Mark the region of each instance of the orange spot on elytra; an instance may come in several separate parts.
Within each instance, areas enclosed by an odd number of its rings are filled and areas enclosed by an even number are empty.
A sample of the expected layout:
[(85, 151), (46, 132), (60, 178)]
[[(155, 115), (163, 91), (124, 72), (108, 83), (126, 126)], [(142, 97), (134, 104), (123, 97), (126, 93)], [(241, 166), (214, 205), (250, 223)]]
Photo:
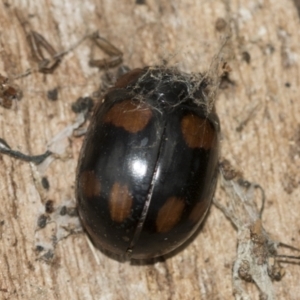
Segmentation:
[(156, 221), (156, 227), (158, 232), (164, 233), (170, 231), (180, 220), (182, 214), (185, 207), (185, 203), (183, 199), (175, 197), (171, 197), (167, 199), (167, 200), (160, 210), (159, 209), (158, 215)]
[(93, 171), (88, 170), (83, 172), (82, 172), (80, 176), (80, 187), (82, 190), (84, 195), (89, 198), (99, 196), (99, 195), (101, 191), (101, 185), (99, 179), (98, 179)]
[(210, 123), (207, 119), (198, 117), (194, 114), (188, 114), (182, 118), (181, 123), (181, 130), (185, 141), (189, 147), (194, 148), (203, 148), (207, 150), (213, 147), (214, 143), (216, 139), (216, 132)]
[(152, 116), (152, 112), (150, 108), (147, 104), (138, 102), (134, 102), (133, 100), (126, 100), (113, 105), (112, 107), (107, 113), (104, 117), (104, 122), (112, 124), (117, 127), (122, 127), (126, 130), (132, 133), (135, 133), (139, 131), (143, 130), (148, 123)]
[(118, 183), (115, 183), (112, 188), (109, 199), (109, 208), (111, 217), (113, 221), (121, 223), (122, 222), (127, 218), (129, 217), (131, 213), (131, 209), (133, 202), (133, 198), (131, 194), (130, 194), (127, 186), (126, 185), (122, 185)]

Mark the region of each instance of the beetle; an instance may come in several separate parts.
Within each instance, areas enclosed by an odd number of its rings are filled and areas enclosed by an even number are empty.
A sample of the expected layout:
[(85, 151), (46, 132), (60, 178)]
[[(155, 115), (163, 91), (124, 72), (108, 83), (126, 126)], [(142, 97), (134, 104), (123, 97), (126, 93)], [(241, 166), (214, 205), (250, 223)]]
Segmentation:
[(135, 69), (120, 77), (112, 88), (108, 90), (102, 102), (96, 106), (80, 154), (76, 177), (76, 195), (79, 215), (83, 225), (93, 242), (97, 247), (119, 256), (134, 259), (148, 259), (165, 255), (182, 245), (197, 229), (207, 213), (216, 187), (219, 152), (220, 123), (216, 112), (208, 109), (206, 90), (208, 84), (207, 80), (197, 80), (191, 75), (183, 73), (174, 68), (160, 67), (147, 67), (140, 69)]

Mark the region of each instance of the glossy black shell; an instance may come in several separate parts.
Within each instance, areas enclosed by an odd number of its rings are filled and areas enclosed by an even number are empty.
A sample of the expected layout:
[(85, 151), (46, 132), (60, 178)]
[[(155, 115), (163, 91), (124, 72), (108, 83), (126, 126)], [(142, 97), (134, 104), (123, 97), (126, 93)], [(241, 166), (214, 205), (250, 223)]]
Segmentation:
[[(138, 260), (163, 255), (175, 249), (185, 242), (197, 229), (209, 209), (216, 184), (219, 147), (219, 123), (217, 115), (213, 112), (208, 113), (204, 95), (205, 83), (192, 82), (188, 76), (172, 69), (147, 68), (134, 70), (121, 77), (113, 88), (109, 90), (104, 99), (96, 108), (81, 152), (77, 173), (76, 189), (79, 215), (85, 228), (96, 246), (121, 256), (128, 255)], [(194, 102), (196, 96), (199, 102)]]

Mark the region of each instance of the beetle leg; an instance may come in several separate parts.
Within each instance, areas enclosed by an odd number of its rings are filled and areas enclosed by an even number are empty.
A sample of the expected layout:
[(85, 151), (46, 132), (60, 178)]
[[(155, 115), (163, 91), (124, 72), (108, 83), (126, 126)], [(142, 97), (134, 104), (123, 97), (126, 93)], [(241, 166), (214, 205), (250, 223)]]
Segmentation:
[(115, 67), (122, 63), (123, 59), (123, 53), (117, 48), (105, 39), (104, 38), (100, 36), (98, 32), (96, 32), (91, 35), (91, 38), (95, 45), (109, 55), (109, 58), (103, 59), (94, 59), (93, 56), (93, 50), (92, 53), (92, 57), (89, 62), (90, 67), (97, 67), (101, 69), (105, 69)]
[(54, 48), (43, 36), (32, 29), (29, 23), (20, 10), (16, 9), (15, 12), (18, 19), (25, 33), (32, 55), (33, 59), (38, 63), (38, 68), (30, 69), (23, 73), (15, 77), (15, 79), (23, 77), (28, 75), (35, 71), (38, 71), (45, 74), (53, 73), (53, 72), (61, 62), (63, 56), (73, 50), (83, 42), (87, 38), (91, 36), (90, 34), (85, 34), (79, 41), (69, 48), (58, 53)]
[[(33, 58), (38, 64), (37, 70), (42, 73), (52, 73), (59, 64), (61, 60), (61, 55), (57, 55), (56, 51), (42, 35), (32, 30), (30, 24), (24, 16), (21, 10), (16, 9), (15, 13), (23, 29), (27, 39), (31, 52)], [(15, 78), (17, 78), (29, 75), (32, 71), (31, 69), (26, 72)], [(48, 59), (43, 55), (48, 54)]]
[[(47, 74), (53, 72), (60, 63), (61, 61), (61, 56), (56, 56), (57, 52), (56, 51), (50, 43), (40, 34), (34, 31), (30, 31), (28, 35), (27, 36), (27, 40), (31, 49), (32, 55), (34, 59), (34, 60), (38, 62), (38, 68), (39, 72)], [(48, 53), (49, 57), (50, 58), (45, 58), (44, 53), (44, 52)]]

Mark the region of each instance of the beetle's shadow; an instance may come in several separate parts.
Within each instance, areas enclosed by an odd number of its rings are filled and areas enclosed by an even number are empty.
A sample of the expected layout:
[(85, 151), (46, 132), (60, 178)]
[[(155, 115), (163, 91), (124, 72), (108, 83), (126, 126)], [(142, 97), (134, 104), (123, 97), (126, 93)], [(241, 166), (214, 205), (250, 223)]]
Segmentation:
[(94, 245), (97, 250), (98, 250), (106, 256), (119, 262), (122, 263), (130, 262), (131, 265), (136, 266), (154, 265), (156, 263), (160, 262), (164, 262), (170, 258), (171, 258), (186, 248), (195, 240), (202, 230), (210, 213), (210, 208), (209, 210), (200, 226), (190, 238), (180, 246), (171, 252), (165, 255), (149, 259), (134, 259), (128, 260), (126, 257), (117, 255), (110, 252), (104, 249), (100, 249), (100, 248)]

